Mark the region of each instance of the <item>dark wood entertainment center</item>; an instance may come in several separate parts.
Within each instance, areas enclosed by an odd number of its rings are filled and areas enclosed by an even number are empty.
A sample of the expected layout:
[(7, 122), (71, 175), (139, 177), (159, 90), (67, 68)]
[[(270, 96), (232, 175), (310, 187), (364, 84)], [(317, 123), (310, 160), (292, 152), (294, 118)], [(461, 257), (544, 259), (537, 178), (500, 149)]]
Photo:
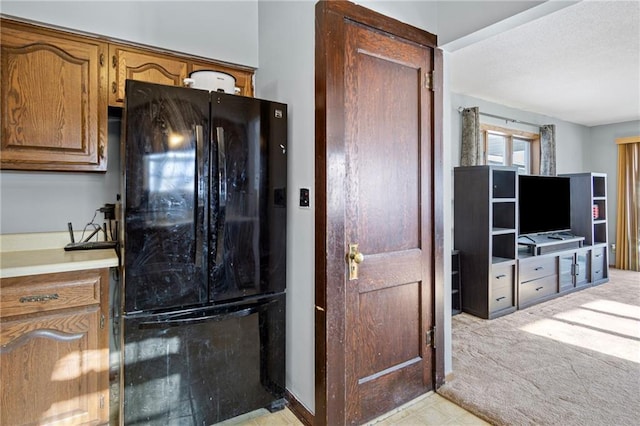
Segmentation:
[[(571, 231), (532, 235), (518, 235), (518, 172), (516, 167), (496, 166), (472, 166), (454, 168), (454, 248), (459, 251), (462, 311), (487, 319), (493, 319), (550, 299), (608, 281), (606, 173), (584, 173), (561, 175), (570, 178), (571, 218)], [(553, 206), (549, 206), (549, 212), (553, 215)]]

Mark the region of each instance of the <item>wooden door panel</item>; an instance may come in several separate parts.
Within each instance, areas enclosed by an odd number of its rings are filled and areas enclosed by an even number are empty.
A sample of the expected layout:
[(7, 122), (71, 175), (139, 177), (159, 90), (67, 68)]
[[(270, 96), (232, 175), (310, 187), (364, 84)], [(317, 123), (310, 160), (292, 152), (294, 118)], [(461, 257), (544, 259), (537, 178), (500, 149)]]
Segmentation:
[[(423, 145), (431, 142), (422, 136), (430, 95), (421, 84), (421, 76), (431, 68), (430, 57), (426, 49), (356, 24), (347, 24), (346, 29), (345, 139), (346, 179), (345, 206), (346, 218), (345, 233), (346, 243), (357, 243), (366, 260), (359, 266), (359, 279), (346, 282), (346, 381), (351, 382), (347, 415), (350, 423), (359, 423), (375, 417), (395, 407), (398, 401), (407, 401), (423, 393), (432, 386), (430, 380), (423, 383), (423, 370), (431, 370), (431, 351), (422, 337), (430, 323), (430, 280), (424, 273), (430, 266), (430, 247), (426, 233), (430, 228), (421, 224), (430, 216), (421, 202), (424, 188), (428, 188), (428, 179), (421, 177), (431, 171), (422, 164)], [(401, 381), (420, 383), (420, 386), (393, 386)], [(370, 256), (375, 270), (375, 276), (368, 271)], [(394, 388), (394, 394), (379, 389)], [(394, 266), (400, 260), (401, 268)]]
[[(378, 290), (361, 293), (359, 299), (360, 320), (358, 325), (359, 329), (356, 333), (359, 337), (356, 362), (358, 382), (361, 383), (376, 379), (376, 375), (382, 372), (389, 374), (404, 367), (408, 363), (415, 362), (421, 355), (418, 333), (420, 329), (420, 285), (416, 282)], [(382, 340), (385, 344), (381, 345)]]
[[(419, 80), (421, 70), (412, 64), (396, 62), (391, 59), (371, 55), (381, 53), (359, 50), (354, 55), (355, 81), (346, 96), (347, 108), (354, 112), (349, 122), (353, 124), (352, 133), (347, 135), (347, 144), (353, 148), (348, 152), (349, 196), (358, 203), (347, 201), (350, 217), (356, 217), (357, 240), (365, 249), (367, 253), (387, 252), (420, 247), (419, 235), (420, 211), (419, 152), (420, 123), (415, 120), (420, 113), (416, 84)], [(366, 42), (379, 44), (381, 40), (366, 40)]]
[[(348, 2), (318, 2), (316, 20), (316, 254), (316, 425), (362, 424), (432, 389), (439, 382), (442, 366), (432, 338), (435, 319), (443, 316), (437, 287), (441, 281), (442, 244), (441, 211), (441, 169), (436, 160), (441, 154), (439, 132), (441, 94), (430, 85), (435, 66), (440, 71), (441, 61), (435, 36)], [(357, 278), (349, 279), (349, 244), (357, 244), (365, 260), (359, 264)], [(434, 341), (441, 342), (441, 332)]]

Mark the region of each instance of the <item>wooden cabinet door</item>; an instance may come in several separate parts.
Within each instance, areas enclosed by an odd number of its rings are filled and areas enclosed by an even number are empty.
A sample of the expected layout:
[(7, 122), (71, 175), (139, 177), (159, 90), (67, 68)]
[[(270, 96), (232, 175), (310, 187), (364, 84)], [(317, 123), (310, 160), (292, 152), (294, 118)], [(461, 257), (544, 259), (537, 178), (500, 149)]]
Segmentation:
[(110, 75), (110, 88), (109, 105), (114, 106), (123, 106), (125, 94), (125, 81), (129, 79), (173, 86), (184, 86), (183, 80), (187, 77), (188, 65), (186, 61), (174, 56), (155, 54), (116, 45), (110, 45), (110, 52), (112, 71)]
[(106, 64), (107, 45), (96, 40), (10, 21), (3, 20), (0, 24), (1, 66), (1, 128), (0, 167), (4, 169), (77, 171), (106, 171), (107, 161), (107, 97), (106, 86), (108, 71)]
[(205, 70), (209, 70), (223, 72), (232, 75), (236, 80), (235, 85), (239, 90), (239, 95), (252, 97), (254, 95), (253, 84), (253, 71), (245, 71), (233, 69), (232, 68), (213, 63), (199, 62), (193, 62), (190, 67), (190, 72)]
[(101, 402), (104, 408), (105, 401), (100, 384), (99, 375), (104, 367), (101, 361), (103, 349), (99, 345), (97, 330), (99, 326), (99, 308), (97, 305), (70, 313), (56, 312), (34, 318), (22, 318), (2, 323), (1, 362), (3, 387), (10, 389), (2, 395), (2, 424), (45, 424), (60, 420), (62, 424), (85, 424), (100, 418)]

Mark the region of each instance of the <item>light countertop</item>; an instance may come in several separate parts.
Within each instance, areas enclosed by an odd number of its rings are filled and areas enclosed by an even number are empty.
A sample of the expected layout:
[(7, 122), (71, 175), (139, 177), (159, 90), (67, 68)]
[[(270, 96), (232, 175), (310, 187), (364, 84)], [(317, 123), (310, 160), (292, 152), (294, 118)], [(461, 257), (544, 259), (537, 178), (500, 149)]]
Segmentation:
[(64, 246), (69, 242), (69, 234), (64, 232), (54, 232), (52, 233), (17, 234), (6, 234), (0, 235), (0, 278), (4, 278), (92, 269), (118, 266), (119, 262), (115, 249), (85, 250), (65, 251)]

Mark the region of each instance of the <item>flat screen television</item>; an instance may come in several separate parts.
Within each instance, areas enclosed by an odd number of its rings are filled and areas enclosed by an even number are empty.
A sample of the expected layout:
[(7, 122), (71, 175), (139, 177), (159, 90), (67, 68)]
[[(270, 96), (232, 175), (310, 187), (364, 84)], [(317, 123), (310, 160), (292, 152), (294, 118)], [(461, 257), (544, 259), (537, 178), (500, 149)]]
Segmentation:
[(526, 235), (570, 231), (571, 225), (570, 178), (555, 176), (519, 175), (519, 235)]

